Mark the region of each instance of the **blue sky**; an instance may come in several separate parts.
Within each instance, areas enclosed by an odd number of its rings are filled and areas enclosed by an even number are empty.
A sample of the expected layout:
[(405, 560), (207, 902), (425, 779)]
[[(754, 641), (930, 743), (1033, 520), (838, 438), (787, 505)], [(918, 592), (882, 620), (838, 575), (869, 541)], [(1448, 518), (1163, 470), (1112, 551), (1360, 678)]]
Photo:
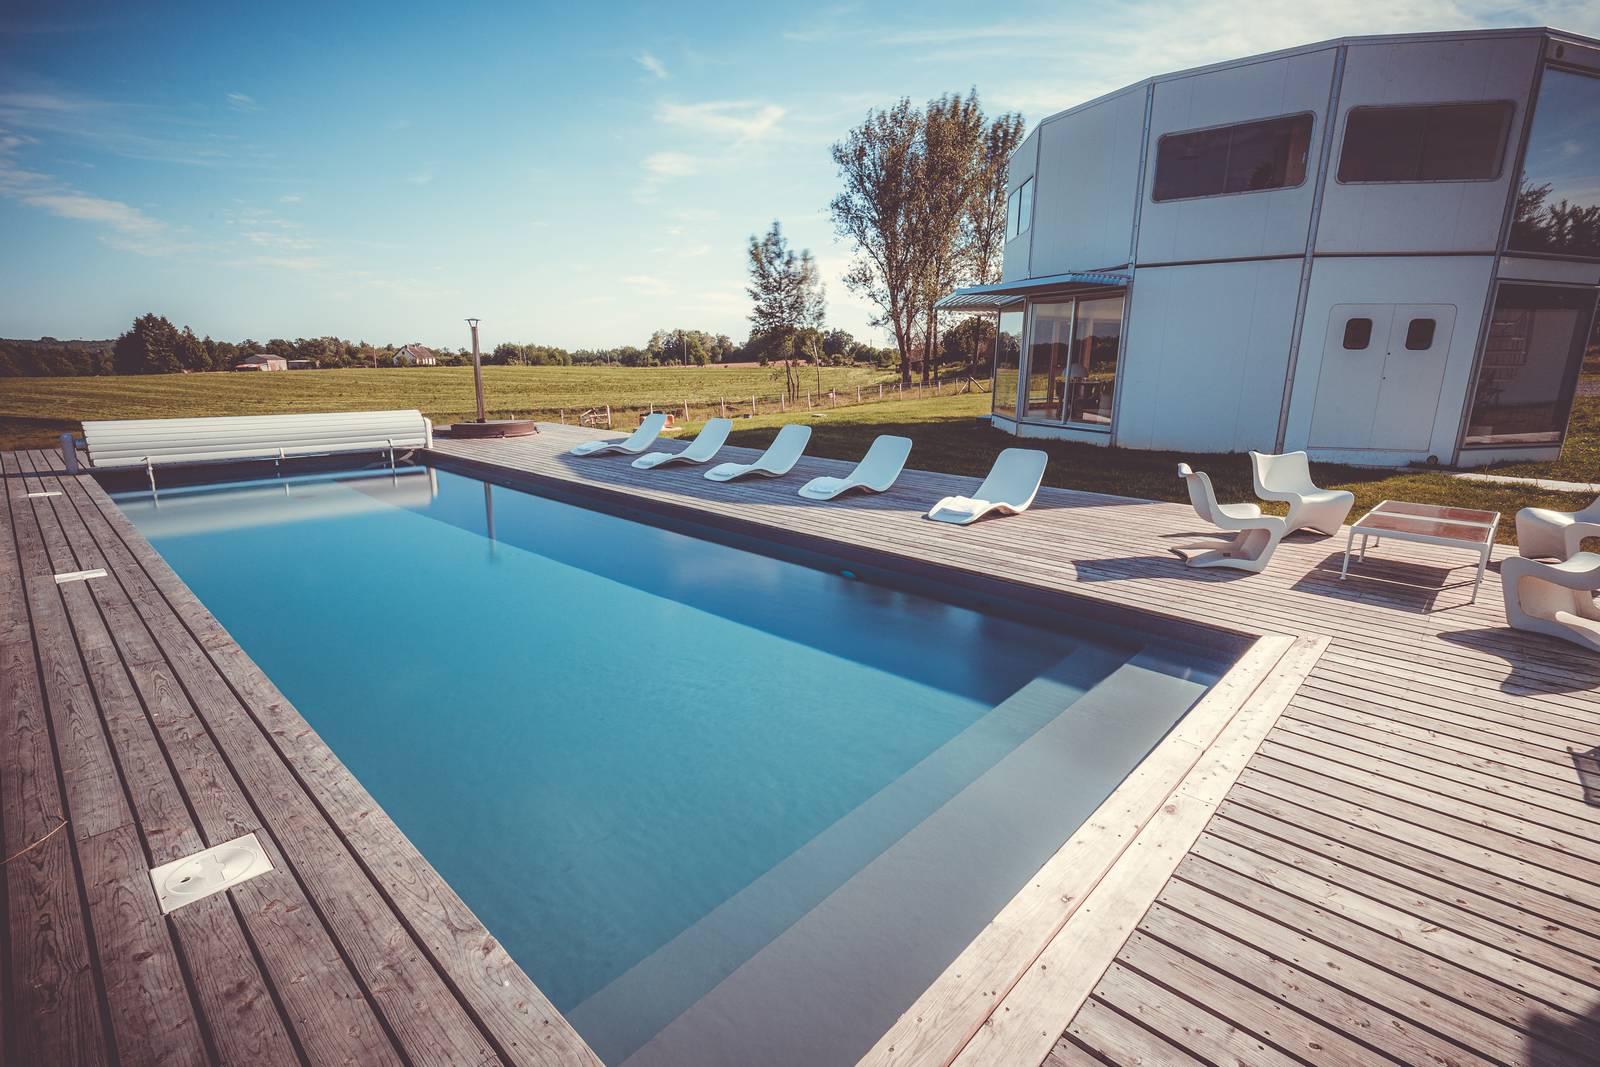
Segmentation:
[(1029, 121), (1150, 74), (1345, 34), (1543, 24), (1600, 35), (1600, 7), (1583, 1), (1248, 4), (1230, 1), (973, 5), (452, 4), (431, 12), (394, 4), (37, 4), (27, 0), (0, 9), (0, 336), (112, 337), (147, 309), (223, 339), (336, 335), (378, 342), (467, 343), (463, 316), (482, 316), (485, 342), (534, 340), (574, 347), (642, 342), (655, 327), (698, 327), (745, 337), (744, 241), (775, 218), (823, 264), (831, 322), (867, 337), (867, 309), (838, 280), (849, 262), (825, 214), (837, 182), (827, 147), (874, 106), (977, 86), (988, 110), (1019, 109)]

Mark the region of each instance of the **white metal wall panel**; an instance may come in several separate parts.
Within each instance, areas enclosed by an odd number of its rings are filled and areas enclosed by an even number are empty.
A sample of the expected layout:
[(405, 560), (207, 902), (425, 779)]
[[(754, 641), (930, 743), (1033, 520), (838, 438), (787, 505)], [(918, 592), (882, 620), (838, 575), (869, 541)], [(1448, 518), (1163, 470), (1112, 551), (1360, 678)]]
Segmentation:
[[(1197, 74), (1156, 84), (1152, 112), (1143, 211), (1140, 223), (1138, 262), (1165, 262), (1303, 253), (1316, 185), (1317, 150), (1321, 140), (1337, 49), (1328, 49)], [(1308, 155), (1306, 180), (1298, 187), (1155, 203), (1151, 198), (1160, 137), (1166, 134), (1304, 112), (1315, 115)]]
[(1298, 259), (1152, 268), (1138, 272), (1118, 382), (1122, 394), (1115, 433), (1119, 446), (1229, 452), (1273, 447), (1292, 331), (1301, 264)]
[(1337, 305), (1453, 305), (1454, 323), (1427, 447), (1412, 452), (1383, 454), (1373, 449), (1332, 450), (1313, 449), (1314, 453), (1355, 462), (1401, 463), (1433, 454), (1446, 461), (1453, 451), (1470, 382), (1477, 338), (1493, 267), (1492, 257), (1429, 257), (1320, 258), (1315, 262), (1309, 291), (1285, 441), (1287, 450), (1311, 446), (1312, 424), (1332, 309)]
[[(1541, 39), (1533, 36), (1469, 40), (1427, 41), (1353, 45), (1349, 48), (1341, 90), (1333, 156), (1327, 177), (1317, 239), (1318, 252), (1479, 252), (1495, 248), (1517, 164), (1518, 144)], [(1516, 105), (1500, 177), (1484, 181), (1340, 184), (1336, 179), (1346, 119), (1351, 108), (1363, 106), (1484, 101), (1509, 100)]]
[(1127, 262), (1141, 147), (1145, 90), (1140, 87), (1044, 124), (1040, 127), (1031, 255), (1032, 277), (1118, 266)]

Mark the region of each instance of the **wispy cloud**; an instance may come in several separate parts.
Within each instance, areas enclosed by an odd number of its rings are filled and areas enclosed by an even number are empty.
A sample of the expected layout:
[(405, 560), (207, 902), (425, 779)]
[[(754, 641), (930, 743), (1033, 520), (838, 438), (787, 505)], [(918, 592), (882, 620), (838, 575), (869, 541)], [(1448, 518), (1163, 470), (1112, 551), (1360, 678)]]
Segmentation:
[(164, 228), (164, 224), (150, 217), (135, 207), (119, 201), (73, 192), (28, 194), (21, 197), (23, 202), (59, 217), (102, 224), (126, 235), (143, 236), (158, 232)]
[(434, 181), (435, 175), (433, 168), (429, 165), (406, 177), (406, 180), (412, 184), (423, 186), (429, 185)]
[(193, 246), (172, 240), (166, 223), (123, 201), (87, 193), (48, 174), (26, 168), (16, 163), (16, 152), (35, 142), (30, 138), (0, 130), (0, 195), (56, 217), (89, 224), (101, 229), (100, 240), (114, 248), (150, 256), (166, 255)]
[(262, 106), (251, 96), (240, 92), (228, 92), (225, 96), (226, 103), (234, 111), (246, 113), (258, 112), (263, 110)]
[(278, 202), (287, 205), (298, 204), (302, 202), (303, 198), (300, 194), (286, 194), (278, 197)]
[(0, 92), (0, 126), (36, 135), (56, 137), (127, 158), (213, 167), (233, 161), (242, 148), (231, 134), (209, 130), (201, 120), (160, 107), (84, 95), (52, 87), (13, 88)]
[(699, 169), (697, 160), (689, 154), (675, 151), (660, 151), (647, 156), (644, 161), (644, 168), (652, 174), (664, 177), (681, 177), (694, 175)]
[(742, 100), (715, 100), (689, 104), (662, 102), (655, 115), (661, 123), (743, 141), (757, 140), (776, 131), (786, 112), (782, 106)]
[(669, 283), (658, 277), (646, 275), (628, 275), (621, 279), (623, 284), (632, 288), (642, 295), (651, 296), (662, 296), (671, 295), (674, 290)]
[(657, 57), (648, 51), (644, 51), (634, 57), (634, 62), (658, 79), (664, 80), (669, 78), (670, 74), (664, 63)]

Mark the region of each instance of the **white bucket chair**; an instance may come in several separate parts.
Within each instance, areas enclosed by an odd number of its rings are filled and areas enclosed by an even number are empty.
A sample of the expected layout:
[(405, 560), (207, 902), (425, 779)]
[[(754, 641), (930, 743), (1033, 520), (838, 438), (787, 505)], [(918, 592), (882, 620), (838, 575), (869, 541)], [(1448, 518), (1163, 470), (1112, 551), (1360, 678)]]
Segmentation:
[(1570, 549), (1566, 543), (1566, 532), (1575, 524), (1600, 524), (1600, 497), (1588, 507), (1578, 512), (1570, 513), (1541, 508), (1523, 508), (1516, 514), (1516, 527), (1520, 556), (1532, 559), (1547, 558), (1566, 559), (1576, 551), (1576, 542)]
[(1568, 550), (1563, 562), (1549, 563), (1521, 557), (1506, 558), (1501, 565), (1501, 578), (1507, 622), (1513, 627), (1552, 636), (1600, 653), (1600, 606), (1595, 603), (1594, 591), (1600, 588), (1600, 554), (1576, 550), (1583, 537), (1600, 537), (1600, 522), (1574, 522), (1564, 530), (1563, 548)]
[(893, 485), (903, 470), (913, 443), (909, 438), (890, 435), (880, 435), (874, 441), (863, 458), (849, 474), (842, 478), (825, 476), (813, 479), (798, 490), (799, 495), (813, 500), (824, 501), (831, 500), (846, 492), (856, 489), (879, 493), (886, 491)]
[(1337, 534), (1356, 501), (1350, 491), (1323, 489), (1314, 484), (1310, 474), (1307, 454), (1303, 451), (1280, 454), (1266, 454), (1250, 451), (1255, 495), (1260, 499), (1287, 503), (1290, 509), (1284, 520), (1287, 534), (1306, 528), (1328, 535)]
[(1187, 463), (1179, 463), (1178, 473), (1186, 482), (1192, 504), (1201, 518), (1223, 530), (1235, 532), (1236, 536), (1220, 548), (1202, 550), (1191, 547), (1171, 549), (1189, 566), (1203, 568), (1216, 567), (1229, 568), (1255, 573), (1266, 568), (1275, 549), (1288, 530), (1285, 519), (1263, 514), (1258, 505), (1251, 503), (1219, 504), (1207, 473), (1194, 471)]
[(1038, 492), (1049, 456), (1041, 450), (1007, 448), (1000, 453), (987, 476), (973, 497), (953, 496), (941, 499), (926, 515), (929, 519), (963, 525), (972, 523), (992, 512), (1007, 515), (1019, 514), (1030, 507)]
[(751, 475), (760, 475), (768, 477), (780, 477), (789, 472), (801, 457), (812, 433), (810, 425), (788, 424), (781, 428), (773, 441), (757, 460), (749, 464), (721, 463), (704, 474), (706, 479), (718, 481), (727, 481)]
[(674, 464), (702, 464), (710, 460), (724, 444), (732, 429), (732, 420), (725, 418), (713, 418), (708, 420), (688, 446), (676, 453), (652, 452), (635, 459), (631, 465), (639, 469), (653, 469)]
[(667, 416), (661, 412), (647, 416), (633, 434), (622, 440), (610, 439), (585, 441), (572, 448), (569, 453), (574, 456), (593, 456), (616, 452), (635, 454), (641, 453), (651, 446), (659, 436), (667, 421)]

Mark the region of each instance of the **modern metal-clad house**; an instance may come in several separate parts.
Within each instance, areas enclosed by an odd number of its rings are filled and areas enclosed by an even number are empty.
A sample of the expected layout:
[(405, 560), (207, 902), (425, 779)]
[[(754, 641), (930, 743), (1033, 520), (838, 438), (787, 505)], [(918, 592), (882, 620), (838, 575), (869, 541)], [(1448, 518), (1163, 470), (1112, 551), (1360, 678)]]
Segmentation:
[(1378, 466), (1430, 461), (1464, 465), (1559, 454), (1600, 288), (1600, 41), (1540, 28), (1342, 39), (1150, 79), (1044, 119), (1012, 158), (1003, 282), (956, 291), (939, 308), (997, 315), (993, 422), (1021, 436), (1065, 438), (1136, 448), (1217, 451), (1309, 449), (1317, 458)]

